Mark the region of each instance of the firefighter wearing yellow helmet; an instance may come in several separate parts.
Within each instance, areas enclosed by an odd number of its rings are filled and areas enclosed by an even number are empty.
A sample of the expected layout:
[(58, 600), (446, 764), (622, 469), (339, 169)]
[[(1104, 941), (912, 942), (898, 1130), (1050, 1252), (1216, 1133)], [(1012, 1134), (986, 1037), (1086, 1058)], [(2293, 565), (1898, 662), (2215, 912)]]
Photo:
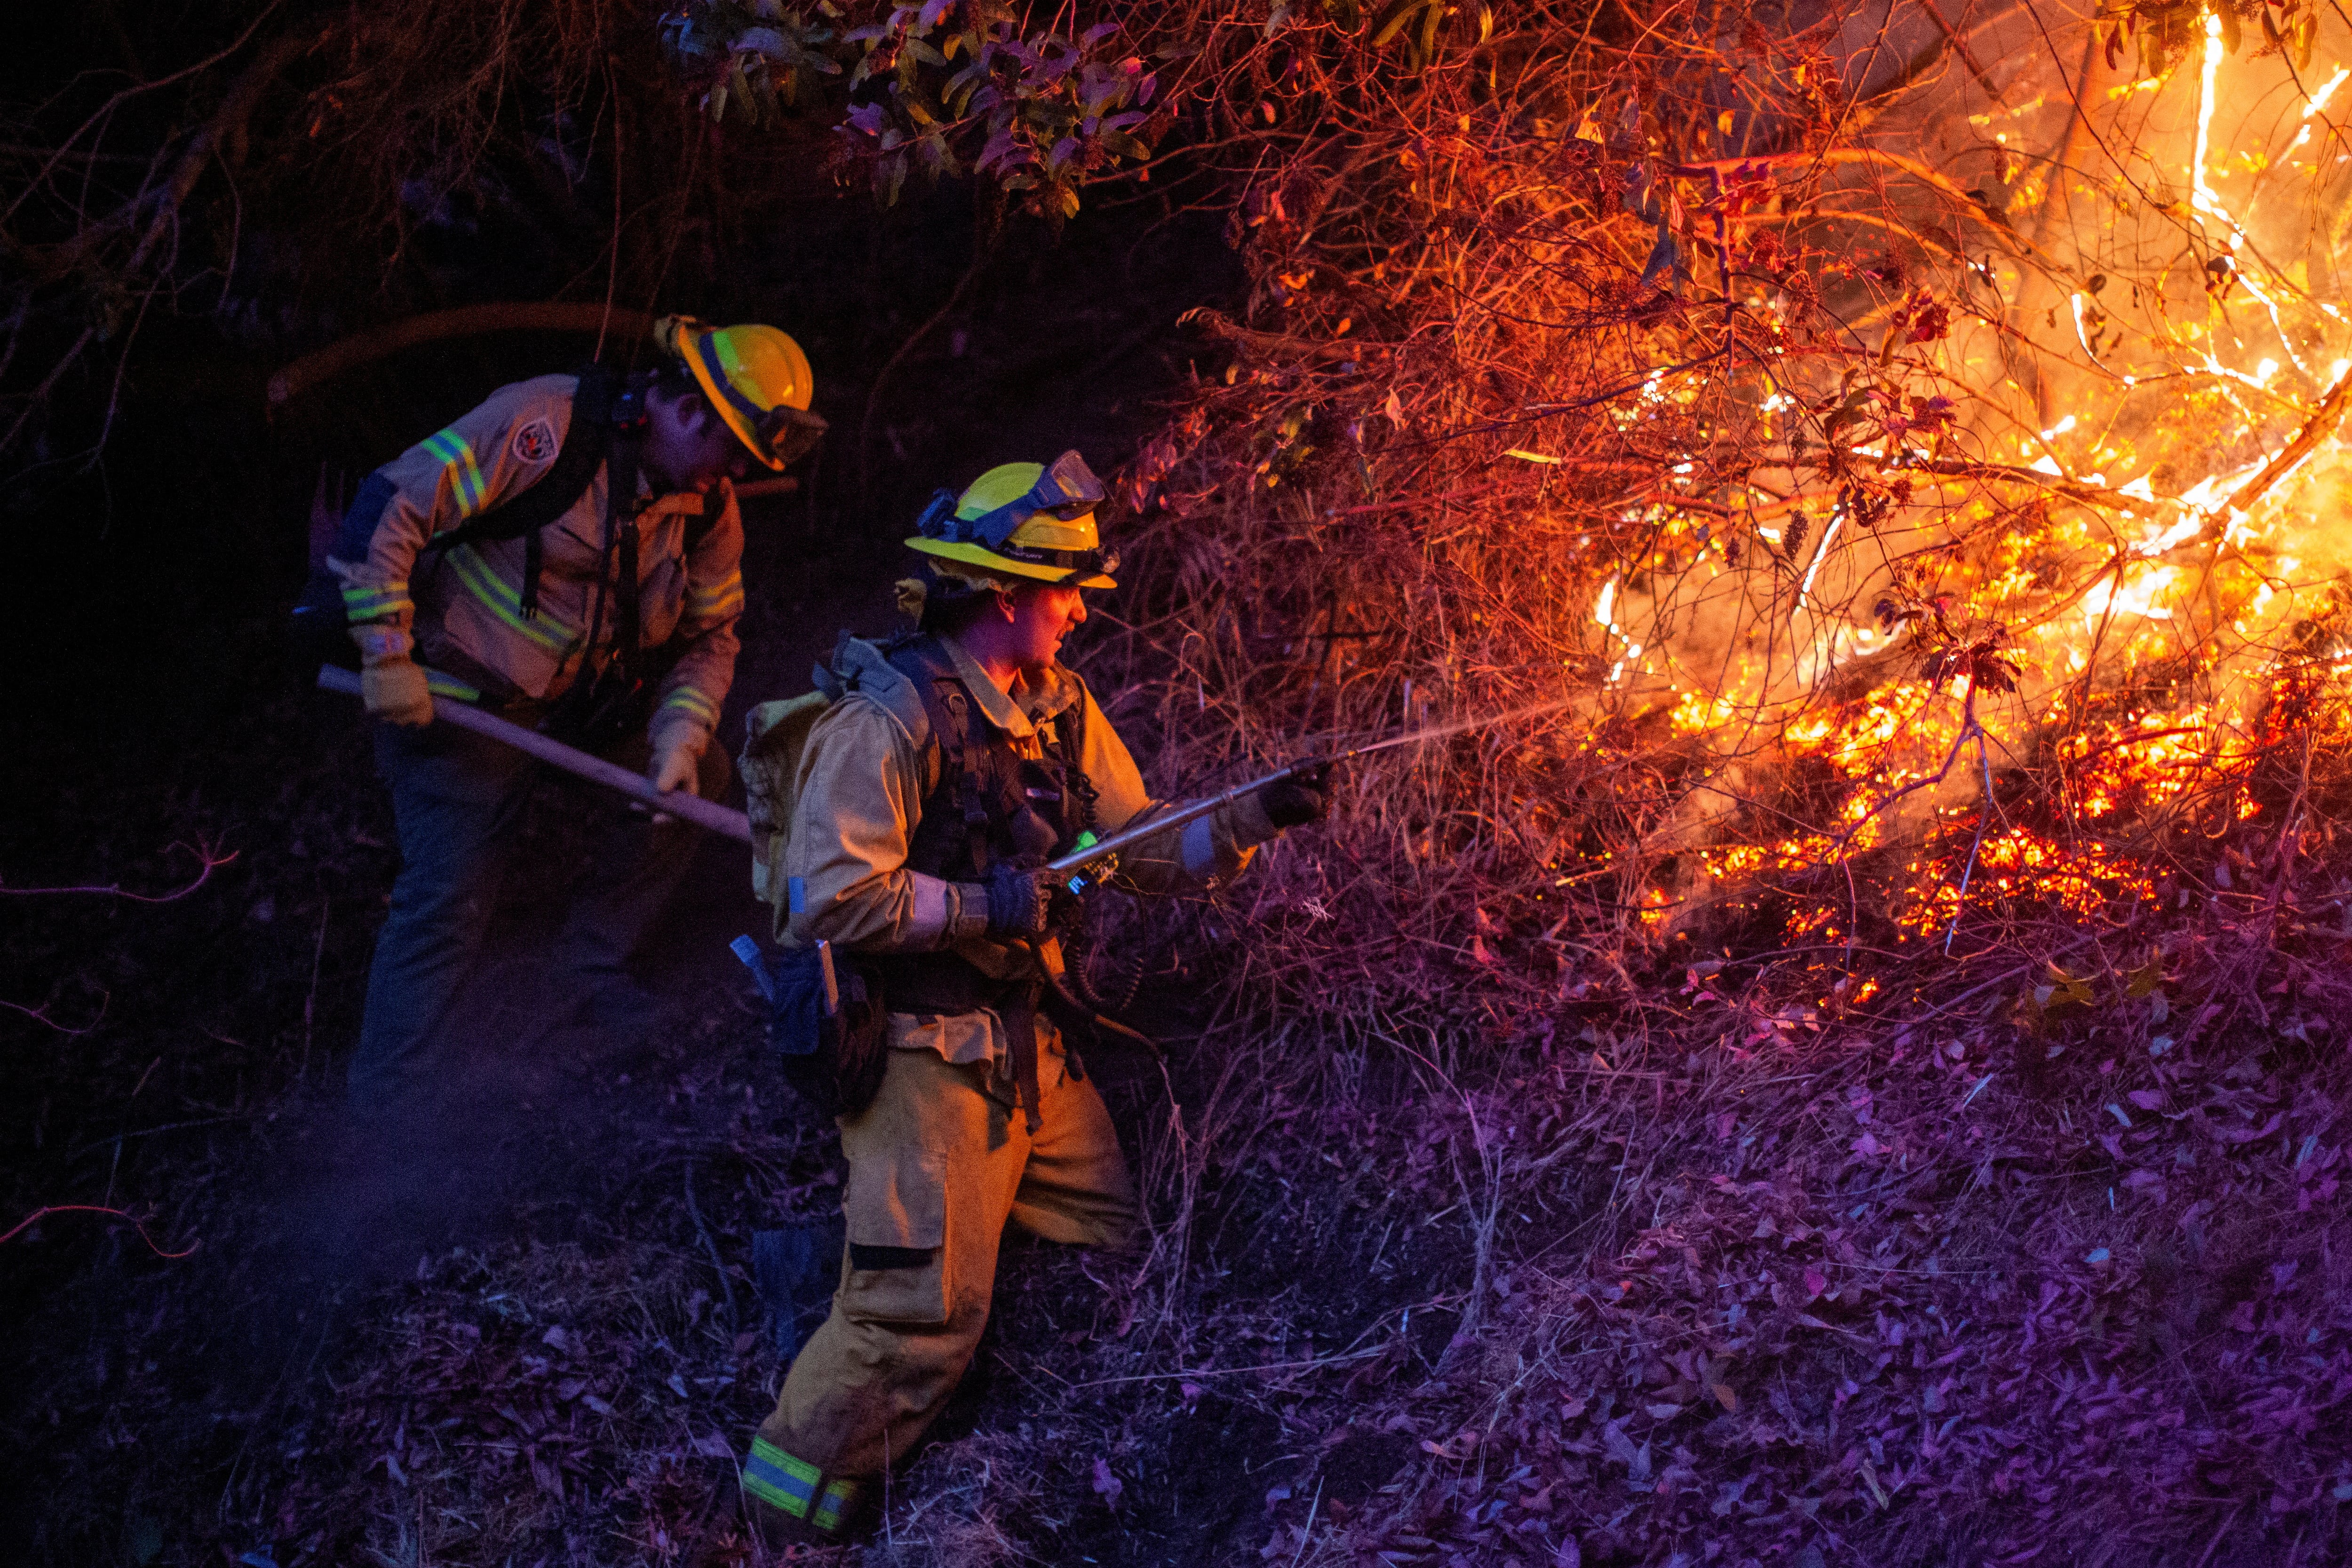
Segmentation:
[(1103, 493), (1080, 455), (1066, 452), (1052, 466), (1033, 463), (1006, 464), (989, 470), (950, 503), (941, 491), (919, 521), (919, 534), (906, 540), (908, 547), (935, 559), (935, 569), (975, 585), (1008, 577), (1089, 589), (1113, 589), (1116, 558), (1102, 551), (1094, 511)]
[(794, 339), (774, 328), (753, 324), (710, 330), (690, 318), (671, 317), (656, 325), (656, 340), (685, 364), (708, 402), (751, 456), (778, 473), (812, 447), (826, 427), (824, 421), (809, 413), (814, 381), (806, 357)]
[[(1076, 451), (1050, 463), (994, 467), (960, 495), (940, 492), (908, 540), (926, 573), (901, 589), (919, 630), (884, 644), (844, 637), (821, 684), (831, 700), (798, 747), (787, 834), (767, 878), (782, 942), (810, 956), (822, 941), (849, 1019), (801, 1056), (780, 1003), (778, 1037), (795, 1081), (838, 1115), (845, 1160), (845, 1248), (830, 1315), (801, 1351), (741, 1471), (750, 1521), (768, 1538), (837, 1540), (858, 1531), (877, 1500), (882, 1471), (914, 1450), (966, 1369), (989, 1313), (999, 1242), (1008, 1220), (1053, 1241), (1112, 1249), (1129, 1246), (1141, 1223), (1134, 1183), (1080, 1050), (1123, 1031), (1098, 1016), (1063, 959), (1062, 936), (1081, 915), (1041, 868), (1086, 837), (1113, 834), (1155, 808), (1133, 761), (1083, 679), (1059, 661), (1065, 639), (1088, 618), (1083, 594), (1115, 585), (1097, 517), (1104, 491)], [(1144, 894), (1201, 889), (1240, 873), (1259, 843), (1323, 813), (1323, 780), (1285, 780), (1127, 854), (1110, 885)], [(767, 764), (755, 709), (746, 779)]]
[[(519, 752), (432, 722), (434, 695), (478, 704), (645, 771), (660, 789), (713, 794), (728, 780), (726, 755), (709, 745), (733, 676), (743, 534), (732, 486), (756, 467), (781, 470), (821, 435), (808, 361), (793, 338), (767, 325), (710, 327), (677, 316), (656, 324), (657, 365), (630, 377), (599, 368), (515, 382), (370, 475), (361, 485), (330, 559), (376, 736), (378, 767), (391, 787), (403, 862), (374, 956), (351, 1086), (355, 1103), (378, 1107), (430, 1078), (425, 1057), (482, 941), (535, 766)], [(594, 884), (572, 908), (563, 954), (580, 972), (583, 1020), (642, 1030), (653, 1007), (623, 971), (687, 864), (682, 824), (622, 816), (597, 850)]]

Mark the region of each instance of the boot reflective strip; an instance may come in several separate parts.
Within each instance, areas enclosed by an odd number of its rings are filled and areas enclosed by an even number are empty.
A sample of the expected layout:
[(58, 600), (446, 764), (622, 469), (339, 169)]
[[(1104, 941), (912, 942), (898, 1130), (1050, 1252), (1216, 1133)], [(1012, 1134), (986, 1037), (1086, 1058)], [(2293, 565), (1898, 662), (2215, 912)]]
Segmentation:
[[(756, 1437), (740, 1478), (746, 1491), (796, 1519), (803, 1519), (824, 1530), (836, 1530), (860, 1490), (857, 1481), (838, 1478), (827, 1482), (818, 1469), (788, 1454), (762, 1437)], [(816, 1506), (811, 1512), (812, 1499)]]
[(469, 444), (451, 428), (443, 430), (421, 444), (423, 449), (442, 460), (457, 493), (460, 517), (469, 517), (480, 508), (485, 494), (484, 483)]
[(859, 1490), (858, 1483), (836, 1478), (826, 1484), (810, 1522), (821, 1530), (836, 1531), (840, 1528)]

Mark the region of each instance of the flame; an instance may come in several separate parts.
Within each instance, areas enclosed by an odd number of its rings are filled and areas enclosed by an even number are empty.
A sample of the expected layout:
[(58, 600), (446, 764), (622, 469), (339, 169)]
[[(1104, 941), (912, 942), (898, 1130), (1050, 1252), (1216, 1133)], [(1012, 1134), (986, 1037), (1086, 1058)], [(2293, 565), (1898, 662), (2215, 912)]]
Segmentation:
[[(2099, 127), (2131, 175), (2072, 186), (2064, 223), (2029, 222), (2031, 175), (2009, 200), (2013, 233), (2047, 232), (2069, 274), (2016, 322), (1962, 331), (1906, 362), (1895, 338), (1875, 346), (1883, 382), (1909, 362), (1904, 396), (1880, 386), (1843, 440), (1843, 467), (1905, 484), (1892, 512), (1857, 511), (1848, 483), (1798, 465), (1739, 495), (1696, 491), (1692, 463), (1668, 463), (1670, 487), (1622, 509), (1644, 543), (1622, 554), (1590, 612), (1611, 702), (1655, 715), (1707, 789), (1655, 834), (1675, 868), (1634, 900), (1636, 919), (1654, 928), (1723, 902), (1779, 921), (1780, 936), (1842, 939), (1860, 916), (1855, 879), (1872, 877), (1900, 940), (1947, 939), (1958, 922), (2037, 911), (2113, 916), (2159, 892), (2148, 823), (2203, 801), (2231, 822), (2261, 818), (2251, 779), (2278, 712), (2291, 706), (2352, 747), (2351, 653), (2336, 652), (2337, 612), (2352, 627), (2352, 540), (2336, 538), (2352, 468), (2336, 431), (2304, 438), (2352, 372), (2352, 323), (2329, 292), (2352, 262), (2329, 253), (2347, 146), (2325, 113), (2352, 78), (2352, 66), (2324, 62), (2296, 81), (2276, 55), (2230, 57), (2210, 15), (2189, 45), (2196, 69), (2137, 79), (2107, 90)], [(2070, 99), (2053, 68), (2050, 91), (1918, 128), (2051, 167), (2056, 149), (2030, 145)], [(1792, 362), (1758, 378), (1745, 406), (1777, 439), (1802, 430), (1819, 445), (1820, 413), (1868, 378), (1808, 389)], [(1694, 409), (1736, 383), (1731, 371), (1654, 371), (1612, 416), (1624, 430)], [(2066, 361), (2063, 394), (2034, 399), (2016, 378), (2014, 340), (2027, 337)], [(1955, 440), (1922, 436), (1909, 392), (1951, 391), (1964, 411)], [(2024, 264), (1996, 259), (1977, 271), (2000, 300), (2029, 295)], [(2042, 492), (1951, 471), (1969, 463), (2043, 479)], [(1906, 294), (1880, 293), (1864, 324), (1890, 334)], [(1955, 72), (1948, 95), (1976, 91)]]

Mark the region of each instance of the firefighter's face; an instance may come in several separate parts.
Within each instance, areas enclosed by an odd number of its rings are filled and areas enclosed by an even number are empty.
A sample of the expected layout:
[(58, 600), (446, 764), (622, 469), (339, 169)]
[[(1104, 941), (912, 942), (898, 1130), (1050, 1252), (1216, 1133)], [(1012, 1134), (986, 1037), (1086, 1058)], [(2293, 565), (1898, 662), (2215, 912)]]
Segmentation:
[(755, 462), (751, 454), (700, 395), (691, 393), (667, 400), (657, 392), (647, 399), (647, 430), (644, 463), (661, 489), (670, 492), (703, 491), (723, 477), (740, 481), (747, 476)]
[(1080, 589), (1063, 585), (1042, 585), (1014, 592), (1008, 601), (1010, 653), (1023, 668), (1040, 669), (1053, 665), (1067, 635), (1087, 620), (1087, 612)]

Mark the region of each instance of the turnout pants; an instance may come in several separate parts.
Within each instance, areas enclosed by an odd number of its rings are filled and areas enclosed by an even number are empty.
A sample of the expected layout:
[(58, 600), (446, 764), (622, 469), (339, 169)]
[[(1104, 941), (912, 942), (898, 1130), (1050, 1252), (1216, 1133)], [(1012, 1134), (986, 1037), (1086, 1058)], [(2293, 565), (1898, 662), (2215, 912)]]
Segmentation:
[[(428, 1079), (427, 1053), (478, 955), (509, 866), (516, 829), (541, 765), (520, 751), (444, 723), (415, 729), (376, 725), (377, 768), (391, 789), (403, 862), (374, 950), (359, 1044), (349, 1071), (351, 1100), (362, 1107), (380, 1107)], [(571, 910), (562, 945), (571, 962), (585, 974), (617, 973), (643, 942), (690, 862), (696, 830), (676, 821), (661, 826), (617, 806), (593, 852), (593, 869)], [(730, 774), (724, 751), (714, 744), (703, 755), (699, 784), (706, 799), (721, 793)], [(643, 735), (607, 754), (610, 760), (642, 771), (650, 749)]]
[(792, 1364), (774, 1412), (761, 1427), (742, 1479), (751, 1499), (828, 1530), (850, 1511), (864, 1481), (907, 1457), (940, 1411), (971, 1359), (989, 1312), (1000, 1240), (1008, 1219), (1051, 1241), (1118, 1248), (1132, 1239), (1139, 1218), (1133, 1186), (1102, 1100), (1093, 1082), (1064, 1075), (1040, 1096), (1041, 1127), (1033, 1138), (1006, 1089), (992, 1085), (988, 1062), (952, 1064), (929, 1049), (893, 1049), (877, 1100), (861, 1114), (842, 1121), (847, 1249), (831, 1314)]

